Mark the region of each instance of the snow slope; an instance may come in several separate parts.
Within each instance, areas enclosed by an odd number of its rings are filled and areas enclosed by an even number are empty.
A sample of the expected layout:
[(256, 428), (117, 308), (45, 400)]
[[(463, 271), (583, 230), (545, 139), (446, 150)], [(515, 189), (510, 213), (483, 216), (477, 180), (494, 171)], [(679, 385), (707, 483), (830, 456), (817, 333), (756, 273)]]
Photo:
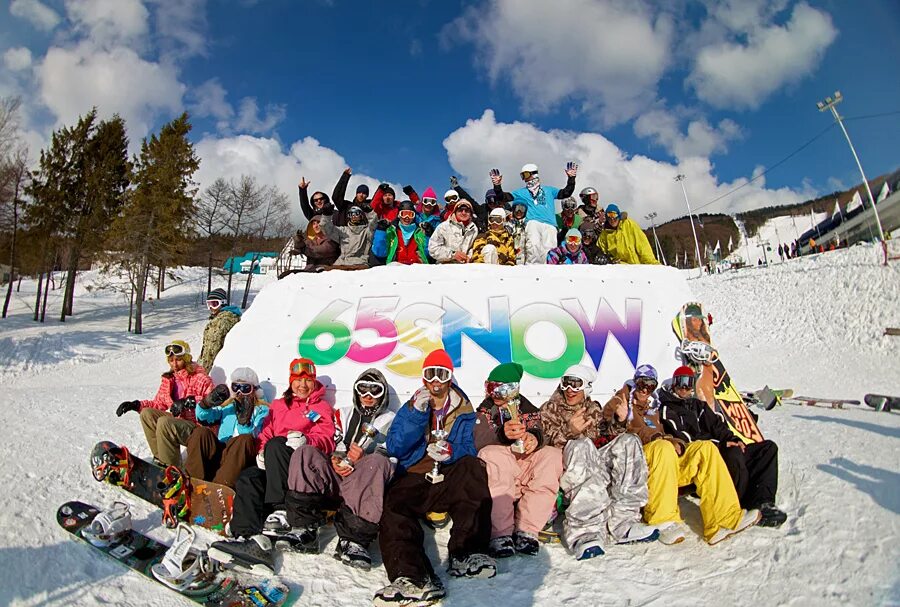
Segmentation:
[[(786, 405), (760, 415), (761, 429), (780, 446), (780, 504), (791, 517), (780, 530), (755, 528), (713, 548), (694, 536), (673, 547), (653, 544), (611, 548), (606, 556), (577, 564), (559, 545), (544, 548), (538, 557), (502, 560), (499, 575), (490, 581), (449, 579), (446, 606), (498, 603), (508, 605), (692, 605), (722, 602), (745, 605), (900, 605), (900, 547), (900, 415), (876, 413), (866, 408), (843, 411)], [(34, 284), (24, 281), (10, 318), (0, 321), (0, 360), (5, 405), (0, 408), (0, 426), (4, 429), (0, 475), (6, 490), (0, 493), (0, 605), (158, 605), (189, 604), (177, 596), (68, 539), (53, 519), (58, 504), (74, 498), (102, 505), (129, 495), (92, 481), (87, 463), (91, 445), (103, 438), (132, 446), (140, 456), (149, 454), (135, 413), (117, 419), (113, 412), (119, 401), (152, 396), (165, 367), (161, 350), (166, 341), (183, 337), (198, 348), (206, 317), (202, 305), (205, 277), (201, 269), (184, 269), (180, 281), (149, 307), (144, 336), (127, 335), (127, 303), (121, 294), (94, 288), (102, 281), (96, 273), (81, 274), (75, 315), (63, 325), (54, 320), (40, 326), (30, 320)], [(869, 390), (900, 394), (900, 337), (881, 337), (884, 327), (900, 325), (900, 267), (877, 266), (878, 251), (861, 245), (853, 249), (688, 281), (715, 318), (712, 335), (739, 388), (791, 387), (803, 394), (860, 398)], [(281, 574), (299, 594), (298, 605), (365, 605), (387, 579), (381, 566), (367, 573), (348, 569), (330, 558), (336, 540), (328, 527), (324, 555), (286, 555), (278, 560)], [(141, 501), (131, 500), (137, 528), (168, 541), (172, 534), (161, 527), (159, 514)], [(425, 534), (431, 556), (446, 558), (447, 530)], [(701, 529), (697, 503), (682, 499), (683, 514), (693, 531)], [(267, 279), (255, 279), (254, 291)], [(58, 309), (51, 296), (50, 313)]]

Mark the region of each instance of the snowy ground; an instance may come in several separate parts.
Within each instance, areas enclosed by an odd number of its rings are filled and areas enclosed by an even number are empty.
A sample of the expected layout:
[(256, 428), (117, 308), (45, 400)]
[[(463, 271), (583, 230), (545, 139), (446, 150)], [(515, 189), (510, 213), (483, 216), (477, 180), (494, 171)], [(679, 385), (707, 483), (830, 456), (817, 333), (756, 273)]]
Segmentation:
[[(498, 577), (489, 581), (449, 580), (446, 605), (692, 605), (722, 602), (745, 605), (900, 605), (900, 547), (900, 415), (876, 413), (866, 408), (846, 411), (786, 405), (760, 415), (761, 430), (780, 445), (780, 504), (791, 516), (782, 529), (753, 529), (713, 548), (695, 536), (674, 547), (655, 544), (613, 548), (604, 557), (577, 564), (559, 545), (545, 548), (537, 558), (502, 560)], [(136, 415), (115, 418), (114, 409), (120, 401), (152, 396), (164, 366), (161, 349), (169, 339), (184, 338), (199, 346), (205, 315), (202, 304), (206, 275), (199, 269), (182, 270), (183, 281), (150, 305), (144, 336), (127, 335), (127, 304), (121, 295), (97, 289), (97, 273), (82, 274), (75, 315), (62, 325), (54, 319), (42, 326), (30, 320), (34, 284), (24, 282), (9, 319), (0, 321), (0, 365), (6, 405), (0, 408), (0, 425), (4, 430), (0, 479), (6, 488), (0, 495), (0, 605), (170, 605), (188, 602), (67, 538), (53, 520), (58, 504), (74, 498), (103, 505), (126, 494), (92, 481), (87, 463), (91, 445), (103, 438), (134, 446), (139, 454), (148, 454)], [(715, 318), (712, 335), (739, 388), (792, 387), (800, 394), (861, 398), (865, 392), (900, 393), (900, 337), (882, 337), (884, 327), (900, 327), (900, 265), (878, 266), (878, 250), (863, 245), (853, 249), (688, 281)], [(383, 567), (364, 574), (333, 561), (334, 531), (327, 529), (324, 555), (288, 555), (278, 561), (281, 574), (299, 595), (298, 605), (365, 605), (386, 579)], [(141, 501), (132, 501), (136, 527), (162, 539), (171, 539), (157, 513)], [(432, 556), (446, 557), (447, 531), (427, 535)], [(701, 529), (697, 504), (683, 499), (683, 513), (691, 529)], [(60, 291), (55, 291), (48, 310), (55, 317)]]

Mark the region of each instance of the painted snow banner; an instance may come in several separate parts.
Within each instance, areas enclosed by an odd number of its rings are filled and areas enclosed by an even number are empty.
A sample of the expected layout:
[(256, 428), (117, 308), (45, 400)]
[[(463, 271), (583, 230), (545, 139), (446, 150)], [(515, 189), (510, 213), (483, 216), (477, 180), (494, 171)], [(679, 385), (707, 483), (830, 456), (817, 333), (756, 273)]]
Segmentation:
[(610, 395), (632, 376), (637, 364), (652, 363), (665, 378), (677, 367), (671, 321), (684, 302), (693, 298), (681, 271), (663, 266), (530, 266), (502, 267), (480, 265), (390, 266), (358, 271), (332, 271), (315, 274), (297, 273), (265, 287), (229, 335), (210, 375), (219, 383), (236, 367), (248, 366), (257, 371), (269, 400), (287, 388), (289, 362), (303, 356), (316, 362), (320, 379), (337, 399), (348, 396), (356, 377), (369, 366), (383, 371), (393, 389), (391, 396), (404, 399), (421, 385), (421, 361), (432, 350), (443, 347), (454, 360), (456, 380), (474, 401), (482, 399), (485, 377), (498, 362), (516, 361), (524, 366), (523, 393), (539, 405), (554, 390), (567, 366), (581, 363), (599, 370), (593, 393), (598, 397)]

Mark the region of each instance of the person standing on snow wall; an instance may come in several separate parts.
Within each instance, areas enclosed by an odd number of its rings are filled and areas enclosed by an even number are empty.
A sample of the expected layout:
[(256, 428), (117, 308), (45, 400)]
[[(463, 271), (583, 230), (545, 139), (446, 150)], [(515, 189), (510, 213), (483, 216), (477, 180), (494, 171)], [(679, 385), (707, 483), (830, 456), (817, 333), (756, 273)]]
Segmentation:
[(226, 305), (227, 297), (225, 290), (218, 287), (209, 292), (206, 303), (210, 313), (208, 322), (204, 329), (203, 341), (200, 356), (197, 362), (204, 369), (211, 369), (217, 355), (222, 348), (228, 332), (240, 321), (241, 311), (237, 306)]

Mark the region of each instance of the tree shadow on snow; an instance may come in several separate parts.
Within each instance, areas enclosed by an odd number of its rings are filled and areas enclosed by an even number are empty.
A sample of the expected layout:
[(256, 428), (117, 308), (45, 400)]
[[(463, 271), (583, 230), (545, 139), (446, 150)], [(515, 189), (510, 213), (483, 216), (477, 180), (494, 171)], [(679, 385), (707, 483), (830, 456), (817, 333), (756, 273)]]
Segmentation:
[(878, 505), (894, 513), (900, 513), (900, 493), (897, 488), (900, 487), (900, 474), (892, 471), (863, 464), (858, 464), (844, 457), (831, 458), (830, 463), (817, 465), (818, 469), (831, 474), (854, 485), (857, 489), (870, 495)]
[(891, 438), (900, 438), (900, 428), (894, 427), (888, 427), (877, 424), (846, 418), (841, 419), (816, 415), (818, 416), (797, 416), (806, 420), (833, 423), (843, 425), (878, 434)]

